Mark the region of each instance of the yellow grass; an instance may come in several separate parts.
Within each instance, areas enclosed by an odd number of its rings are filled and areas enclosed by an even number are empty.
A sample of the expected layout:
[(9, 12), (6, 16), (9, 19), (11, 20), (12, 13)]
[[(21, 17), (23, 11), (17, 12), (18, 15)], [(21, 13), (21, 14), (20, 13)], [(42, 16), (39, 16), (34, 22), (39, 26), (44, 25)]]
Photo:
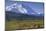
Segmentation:
[(39, 28), (43, 27), (43, 21), (12, 21), (14, 20), (8, 22), (7, 20), (6, 25), (6, 29), (7, 31), (10, 30), (22, 29), (27, 29), (38, 28), (39, 25), (40, 27)]

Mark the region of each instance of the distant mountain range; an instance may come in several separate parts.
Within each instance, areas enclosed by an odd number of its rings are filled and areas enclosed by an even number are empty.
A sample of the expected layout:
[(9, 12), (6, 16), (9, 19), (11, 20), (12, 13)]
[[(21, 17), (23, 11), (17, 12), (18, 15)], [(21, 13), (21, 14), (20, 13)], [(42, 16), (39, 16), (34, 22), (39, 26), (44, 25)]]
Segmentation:
[(42, 14), (38, 16), (34, 15), (30, 15), (24, 14), (19, 13), (19, 14), (14, 12), (8, 11), (4, 12), (6, 13), (6, 19), (44, 19), (44, 16)]
[[(44, 18), (44, 14), (42, 13), (37, 12), (30, 7), (23, 4), (22, 5), (17, 3), (16, 3), (14, 4), (13, 4), (9, 6), (6, 7), (6, 12), (5, 10), (6, 15), (6, 19), (43, 19)], [(30, 12), (30, 10), (31, 10), (31, 11)]]
[(6, 6), (6, 11), (11, 11), (17, 13), (25, 14), (32, 15), (37, 15), (35, 16), (43, 15), (43, 12), (41, 10), (40, 12), (36, 10), (33, 10), (30, 6), (25, 4), (25, 3), (22, 4), (16, 3), (12, 4), (10, 6)]

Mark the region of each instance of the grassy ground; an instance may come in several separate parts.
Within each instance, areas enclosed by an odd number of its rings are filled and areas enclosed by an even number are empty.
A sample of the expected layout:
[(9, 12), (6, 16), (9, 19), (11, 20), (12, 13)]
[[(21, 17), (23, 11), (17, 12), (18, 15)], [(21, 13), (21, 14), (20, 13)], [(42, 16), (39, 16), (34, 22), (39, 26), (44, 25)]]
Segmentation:
[(39, 20), (33, 20), (35, 21), (31, 20), (24, 20), (22, 21), (18, 20), (20, 21), (16, 20), (12, 20), (10, 21), (6, 21), (5, 25), (6, 23), (6, 29), (7, 31), (10, 30), (15, 30), (20, 29), (18, 30), (27, 29), (32, 29), (41, 28), (45, 27), (42, 25), (44, 24), (43, 21)]

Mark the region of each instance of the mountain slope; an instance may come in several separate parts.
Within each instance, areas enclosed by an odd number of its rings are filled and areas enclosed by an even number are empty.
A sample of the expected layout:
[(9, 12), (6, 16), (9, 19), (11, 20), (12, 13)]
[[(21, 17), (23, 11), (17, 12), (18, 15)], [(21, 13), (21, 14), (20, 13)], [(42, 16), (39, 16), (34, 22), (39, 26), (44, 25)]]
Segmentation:
[(15, 4), (11, 4), (11, 5), (6, 7), (6, 11), (11, 11), (17, 13), (19, 13), (31, 15), (39, 15), (44, 13), (42, 13), (37, 11), (32, 9), (32, 8), (27, 5), (26, 4), (26, 3), (21, 4), (17, 3), (13, 3)]
[(21, 19), (19, 20), (24, 19), (43, 19), (44, 17), (45, 16), (39, 15), (40, 16), (31, 15), (23, 14), (19, 13), (19, 14), (14, 12), (8, 11), (4, 12), (6, 13), (6, 19), (18, 19), (16, 20)]

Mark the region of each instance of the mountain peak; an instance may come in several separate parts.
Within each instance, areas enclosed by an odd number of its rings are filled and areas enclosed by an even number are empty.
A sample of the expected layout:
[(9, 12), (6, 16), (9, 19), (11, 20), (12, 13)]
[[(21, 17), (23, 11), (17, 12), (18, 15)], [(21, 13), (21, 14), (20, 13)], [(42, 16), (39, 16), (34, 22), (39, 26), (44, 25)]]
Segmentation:
[(11, 11), (12, 12), (24, 14), (31, 15), (36, 15), (37, 16), (42, 14), (40, 11), (34, 10), (30, 7), (29, 6), (25, 6), (24, 4), (23, 4), (16, 3), (12, 4), (8, 6), (6, 6), (6, 11)]
[[(17, 5), (19, 4), (15, 3), (11, 5), (6, 7), (6, 11), (13, 11), (17, 13), (19, 12), (24, 14), (28, 13), (26, 12), (28, 11), (24, 8), (23, 8), (21, 4)], [(18, 12), (16, 12), (17, 10)]]

